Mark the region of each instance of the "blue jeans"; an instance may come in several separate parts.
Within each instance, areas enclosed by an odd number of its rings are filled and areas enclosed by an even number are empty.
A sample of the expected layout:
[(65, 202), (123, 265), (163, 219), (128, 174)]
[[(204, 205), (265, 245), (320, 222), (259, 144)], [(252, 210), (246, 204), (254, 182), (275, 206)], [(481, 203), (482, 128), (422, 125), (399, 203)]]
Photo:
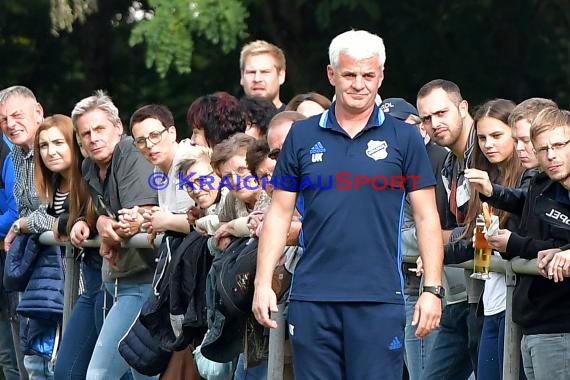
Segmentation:
[(505, 320), (505, 313), (504, 311), (494, 315), (484, 317), (483, 327), (479, 347), (478, 369), (477, 374), (481, 379), (498, 380), (502, 380), (503, 363)]
[(419, 380), (423, 373), (430, 352), (438, 334), (438, 330), (432, 332), (426, 337), (422, 339), (418, 339), (415, 335), (416, 327), (411, 325), (412, 320), (416, 303), (419, 296), (405, 295), (406, 322), (405, 333), (405, 360), (409, 375), (410, 380)]
[(434, 343), (429, 357), (424, 369), (421, 380), (438, 380), (445, 379), (464, 380), (470, 377), (476, 365), (476, 354), (473, 359), (469, 349), (471, 340), (475, 339), (470, 334), (471, 325), (474, 321), (470, 321), (470, 307), (466, 301), (453, 304), (446, 305), (443, 311), (440, 323), (439, 331)]
[[(98, 336), (103, 324), (104, 316), (104, 293), (102, 286), (101, 269), (86, 264), (82, 262), (81, 267), (85, 286), (85, 290), (75, 304), (66, 326), (54, 370), (55, 378), (59, 380), (84, 380)], [(107, 294), (107, 309), (111, 306), (112, 298)]]
[(24, 355), (24, 363), (26, 370), (28, 374), (29, 380), (53, 380), (54, 378), (53, 369), (49, 359), (36, 355)]
[(521, 346), (524, 370), (528, 380), (565, 380), (570, 379), (570, 333), (562, 333), (560, 334), (547, 334), (523, 335)]
[[(111, 308), (104, 322), (95, 346), (87, 372), (86, 380), (115, 380), (120, 378), (130, 370), (134, 380), (153, 379), (157, 379), (158, 377), (153, 377), (145, 376), (130, 368), (126, 361), (123, 359), (118, 350), (118, 343), (127, 332), (138, 315), (143, 304), (152, 291), (152, 284), (140, 284), (122, 283), (120, 279), (118, 283), (117, 299)], [(109, 294), (114, 294), (115, 287), (114, 283), (106, 283), (105, 285)]]
[(244, 362), (243, 353), (240, 353), (237, 365), (234, 376), (234, 380), (266, 380), (268, 371), (268, 363), (269, 362), (265, 361), (256, 366), (245, 369), (244, 366)]
[(9, 319), (2, 319), (0, 322), (0, 367), (2, 367), (5, 380), (18, 380), (20, 379), (16, 355), (14, 348), (11, 326)]

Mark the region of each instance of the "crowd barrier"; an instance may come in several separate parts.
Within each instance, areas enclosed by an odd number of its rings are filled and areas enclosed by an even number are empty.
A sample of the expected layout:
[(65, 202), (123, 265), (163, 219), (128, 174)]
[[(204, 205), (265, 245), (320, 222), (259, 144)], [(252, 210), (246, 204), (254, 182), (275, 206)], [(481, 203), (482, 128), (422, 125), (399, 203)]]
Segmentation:
[[(518, 380), (520, 365), (520, 349), (521, 333), (520, 329), (512, 320), (512, 303), (513, 293), (516, 282), (516, 274), (539, 275), (536, 264), (536, 260), (528, 260), (517, 258), (509, 261), (493, 256), (491, 263), (491, 271), (505, 274), (507, 289), (505, 320), (503, 380)], [(55, 240), (52, 232), (45, 232), (40, 237), (40, 242), (47, 245), (59, 245), (65, 248), (64, 258), (65, 262), (65, 276), (63, 329), (64, 329), (73, 305), (78, 296), (79, 272), (79, 262), (75, 259), (73, 248), (70, 243), (63, 243)], [(284, 314), (284, 304), (280, 304), (278, 312), (272, 312), (272, 318), (278, 322), (278, 328), (270, 330), (269, 345), (268, 380), (283, 380), (285, 332), (286, 330)], [(140, 234), (133, 236), (125, 245), (126, 247), (139, 248), (149, 248), (150, 246), (147, 240), (147, 234)], [(97, 247), (101, 244), (99, 238), (91, 240), (87, 240), (83, 243), (82, 247)], [(472, 270), (473, 266), (473, 260), (451, 266)], [(404, 256), (404, 262), (415, 263), (417, 257), (411, 256)], [(154, 246), (159, 246), (163, 236), (157, 235)]]

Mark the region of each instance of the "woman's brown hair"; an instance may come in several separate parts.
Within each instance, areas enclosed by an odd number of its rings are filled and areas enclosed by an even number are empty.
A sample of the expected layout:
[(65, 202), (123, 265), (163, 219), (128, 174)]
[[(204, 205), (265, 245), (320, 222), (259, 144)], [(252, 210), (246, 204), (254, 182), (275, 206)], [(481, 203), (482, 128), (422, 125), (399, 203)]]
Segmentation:
[(92, 234), (94, 231), (97, 219), (97, 215), (95, 207), (86, 182), (83, 178), (81, 170), (84, 158), (82, 153), (80, 144), (76, 135), (75, 134), (72, 145), (73, 147), (72, 151), (74, 158), (71, 173), (71, 183), (69, 199), (69, 219), (67, 225), (68, 234), (70, 232), (75, 222), (79, 218), (83, 217), (89, 226)]
[[(487, 172), (492, 183), (507, 187), (516, 187), (518, 184), (525, 170), (520, 161), (516, 152), (513, 140), (513, 150), (509, 158), (499, 164), (494, 164), (488, 161), (476, 141), (474, 144), (471, 159), (470, 167)], [(474, 115), (474, 128), (477, 129), (478, 122), (485, 117), (495, 118), (509, 127), (508, 120), (509, 116), (515, 106), (514, 102), (504, 99), (495, 99), (486, 102), (477, 109)], [(479, 196), (479, 192), (472, 188), (469, 202), (468, 210), (465, 218), (466, 228), (464, 234), (464, 238), (471, 238), (475, 227), (477, 215), (482, 212), (482, 203)], [(494, 214), (498, 216), (500, 221), (500, 228), (505, 228), (510, 214), (501, 210), (495, 209)]]
[[(55, 114), (46, 118), (40, 125), (36, 133), (34, 143), (35, 182), (37, 192), (40, 202), (52, 205), (54, 195), (57, 187), (63, 184), (64, 178), (60, 173), (55, 173), (48, 169), (43, 160), (40, 153), (40, 146), (39, 141), (40, 133), (55, 127), (61, 132), (65, 140), (71, 150), (74, 138), (74, 133), (71, 118), (67, 116), (59, 114)], [(65, 185), (70, 184), (69, 179)], [(72, 152), (72, 159), (76, 159), (75, 158)]]
[(36, 133), (34, 144), (34, 153), (36, 184), (36, 188), (38, 196), (41, 202), (52, 205), (54, 196), (58, 186), (62, 186), (64, 179), (60, 173), (54, 173), (47, 168), (41, 157), (40, 151), (39, 140), (40, 132), (47, 130), (53, 127), (58, 128), (62, 134), (71, 151), (72, 164), (69, 171), (70, 174), (65, 185), (69, 185), (69, 193), (68, 200), (70, 209), (67, 229), (70, 230), (74, 222), (78, 217), (83, 216), (87, 218), (90, 225), (94, 226), (96, 217), (95, 210), (92, 206), (91, 198), (81, 174), (81, 166), (83, 158), (79, 144), (76, 140), (71, 118), (67, 116), (59, 114), (55, 114), (45, 119), (39, 127)]

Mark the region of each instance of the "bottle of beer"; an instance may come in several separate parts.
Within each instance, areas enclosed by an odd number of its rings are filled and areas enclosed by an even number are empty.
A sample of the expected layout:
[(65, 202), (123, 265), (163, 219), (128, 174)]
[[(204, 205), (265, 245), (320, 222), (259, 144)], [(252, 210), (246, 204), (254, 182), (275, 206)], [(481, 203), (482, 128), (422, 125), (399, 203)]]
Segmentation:
[(489, 278), (489, 274), (492, 252), (492, 248), (487, 241), (484, 235), (485, 223), (484, 218), (480, 214), (476, 220), (475, 243), (474, 268), (474, 272), (470, 277), (484, 280)]

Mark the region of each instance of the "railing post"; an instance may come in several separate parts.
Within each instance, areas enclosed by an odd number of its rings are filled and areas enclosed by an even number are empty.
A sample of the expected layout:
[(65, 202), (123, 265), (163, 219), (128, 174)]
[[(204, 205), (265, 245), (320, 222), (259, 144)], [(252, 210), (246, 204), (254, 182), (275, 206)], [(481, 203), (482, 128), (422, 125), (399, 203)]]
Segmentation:
[(65, 262), (64, 269), (65, 267), (64, 280), (64, 303), (63, 320), (62, 331), (64, 333), (67, 322), (69, 319), (73, 307), (79, 296), (79, 286), (80, 268), (79, 261), (74, 258), (74, 247), (69, 243), (64, 245), (65, 251), (64, 258)]
[(511, 261), (504, 261), (505, 273), (505, 278), (507, 289), (506, 298), (504, 342), (503, 367), (503, 380), (519, 380), (520, 360), (520, 352), (521, 332), (520, 327), (513, 322), (512, 317), (512, 303), (514, 288), (516, 284), (516, 275), (513, 270)]
[(285, 303), (278, 304), (278, 312), (271, 312), (271, 318), (277, 322), (277, 328), (273, 329), (270, 329), (269, 340), (268, 374), (267, 376), (267, 380), (283, 380), (284, 360), (284, 353), (286, 321), (284, 315)]

